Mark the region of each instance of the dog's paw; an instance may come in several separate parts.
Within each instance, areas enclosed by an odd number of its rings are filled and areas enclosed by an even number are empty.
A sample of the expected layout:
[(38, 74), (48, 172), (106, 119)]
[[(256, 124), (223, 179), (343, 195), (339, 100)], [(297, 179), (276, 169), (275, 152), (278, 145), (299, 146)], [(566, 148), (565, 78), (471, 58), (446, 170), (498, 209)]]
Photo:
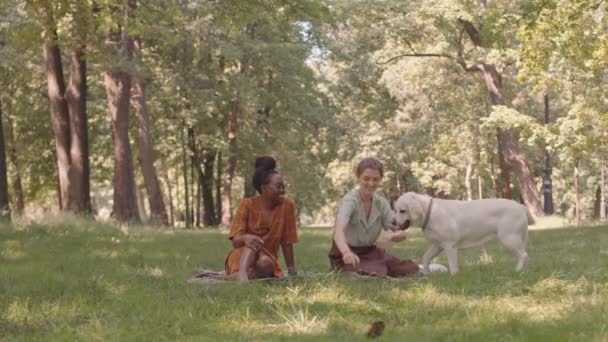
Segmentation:
[(420, 272), (424, 274), (437, 273), (443, 273), (448, 272), (448, 268), (445, 266), (441, 264), (435, 263), (430, 263), (428, 269), (425, 269), (423, 265), (419, 265), (420, 269)]

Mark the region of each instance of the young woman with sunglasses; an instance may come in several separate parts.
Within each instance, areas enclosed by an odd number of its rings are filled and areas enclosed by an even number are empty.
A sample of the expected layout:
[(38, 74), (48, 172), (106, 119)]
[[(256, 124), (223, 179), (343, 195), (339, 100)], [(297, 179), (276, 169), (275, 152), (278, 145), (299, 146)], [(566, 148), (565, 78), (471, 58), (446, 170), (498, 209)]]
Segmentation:
[(276, 161), (271, 157), (257, 157), (255, 164), (256, 169), (253, 176), (253, 186), (261, 196), (242, 199), (233, 220), (229, 236), (234, 248), (228, 255), (225, 262), (226, 276), (234, 276), (239, 281), (245, 283), (254, 278), (268, 278), (275, 277), (280, 278), (284, 276), (278, 261), (278, 251), (281, 247), (289, 275), (296, 273), (293, 246), (298, 240), (296, 228), (296, 212), (295, 205), (292, 199), (285, 197), (285, 183), (282, 175), (276, 171)]

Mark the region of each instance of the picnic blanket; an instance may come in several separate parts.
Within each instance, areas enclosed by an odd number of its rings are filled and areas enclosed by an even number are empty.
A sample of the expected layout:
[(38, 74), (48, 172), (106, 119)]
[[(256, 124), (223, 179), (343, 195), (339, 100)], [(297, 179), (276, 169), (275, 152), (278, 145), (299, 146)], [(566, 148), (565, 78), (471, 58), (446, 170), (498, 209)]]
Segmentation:
[[(235, 280), (223, 279), (218, 279), (226, 275), (224, 270), (218, 271), (211, 270), (205, 269), (199, 269), (192, 277), (187, 280), (188, 283), (193, 284), (211, 284), (226, 283), (235, 282)], [(264, 278), (250, 279), (251, 282), (267, 282), (284, 281), (288, 279), (301, 278), (311, 278), (318, 277), (323, 275), (322, 273), (318, 273), (299, 270), (297, 275), (287, 275), (282, 278)]]
[[(386, 276), (382, 277), (371, 276), (348, 272), (339, 272), (333, 271), (325, 273), (313, 272), (301, 270), (300, 269), (296, 275), (287, 275), (282, 278), (265, 278), (251, 279), (250, 282), (281, 282), (291, 279), (314, 278), (319, 278), (329, 276), (338, 275), (348, 279), (365, 280), (377, 280), (382, 279), (392, 281), (411, 281), (412, 279), (421, 280), (425, 279), (428, 274), (435, 273), (442, 273), (447, 272), (447, 268), (440, 264), (431, 264), (429, 268), (429, 272), (412, 277), (395, 278)], [(235, 280), (221, 279), (225, 274), (225, 270), (217, 271), (202, 268), (196, 271), (196, 272), (192, 277), (187, 280), (188, 283), (205, 285), (227, 283), (235, 282)]]

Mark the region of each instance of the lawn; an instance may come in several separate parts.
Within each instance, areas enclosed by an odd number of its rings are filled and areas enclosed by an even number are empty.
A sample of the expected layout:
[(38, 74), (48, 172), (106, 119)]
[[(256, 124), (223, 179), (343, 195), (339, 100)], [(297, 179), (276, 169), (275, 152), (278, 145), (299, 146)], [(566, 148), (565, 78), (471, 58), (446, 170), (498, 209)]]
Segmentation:
[[(531, 230), (529, 243), (530, 267), (526, 273), (514, 273), (514, 258), (496, 243), (489, 243), (485, 249), (475, 248), (461, 252), (461, 273), (455, 276), (445, 274), (403, 281), (346, 279), (328, 272), (327, 254), (331, 230), (320, 228), (300, 229), (300, 243), (296, 245), (296, 264), (300, 270), (319, 273), (316, 278), (298, 277), (283, 281), (254, 283), (245, 287), (237, 284), (193, 285), (185, 282), (198, 267), (221, 269), (230, 246), (224, 230), (166, 230), (148, 227), (131, 227), (127, 230), (83, 221), (59, 224), (0, 226), (0, 341), (163, 341), (336, 340), (363, 341), (371, 322), (382, 320), (386, 327), (380, 340), (411, 341), (520, 341), (531, 340), (564, 341), (608, 341), (608, 226)], [(419, 231), (413, 230), (410, 240), (388, 247), (396, 255), (420, 257), (427, 246)]]

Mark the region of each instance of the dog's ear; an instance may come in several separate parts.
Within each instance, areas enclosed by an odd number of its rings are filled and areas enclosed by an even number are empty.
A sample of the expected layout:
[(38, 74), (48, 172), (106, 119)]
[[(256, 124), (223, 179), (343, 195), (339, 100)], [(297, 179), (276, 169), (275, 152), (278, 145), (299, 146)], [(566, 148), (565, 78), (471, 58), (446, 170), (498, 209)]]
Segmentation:
[(419, 199), (418, 195), (414, 193), (408, 193), (410, 194), (408, 202), (408, 213), (410, 218), (415, 220), (419, 219), (418, 215), (419, 217), (424, 212), (423, 209), (422, 203)]

